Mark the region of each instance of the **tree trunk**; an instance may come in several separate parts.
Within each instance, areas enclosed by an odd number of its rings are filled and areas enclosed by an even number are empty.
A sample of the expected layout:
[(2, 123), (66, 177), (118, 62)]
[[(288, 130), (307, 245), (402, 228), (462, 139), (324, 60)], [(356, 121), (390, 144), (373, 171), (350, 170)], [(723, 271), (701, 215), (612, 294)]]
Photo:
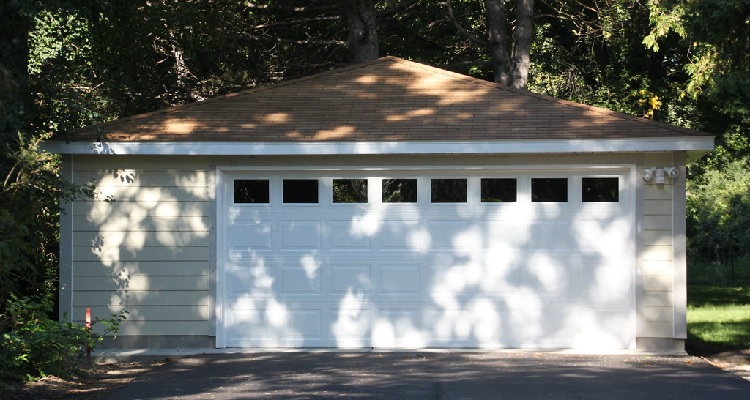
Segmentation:
[(357, 63), (373, 60), (379, 58), (379, 46), (377, 32), (376, 14), (374, 4), (374, 0), (342, 0), (342, 6), (346, 16), (348, 32), (348, 45), (352, 62)]
[(485, 0), (485, 4), (487, 23), (489, 46), (490, 59), (494, 69), (494, 81), (504, 85), (511, 85), (511, 69), (509, 51), (510, 42), (508, 35), (508, 25), (505, 4), (505, 0)]
[(533, 35), (533, 26), (532, 21), (534, 0), (516, 0), (516, 23), (514, 33), (514, 40), (513, 53), (511, 67), (512, 82), (511, 86), (517, 89), (526, 89), (530, 62), (530, 51)]

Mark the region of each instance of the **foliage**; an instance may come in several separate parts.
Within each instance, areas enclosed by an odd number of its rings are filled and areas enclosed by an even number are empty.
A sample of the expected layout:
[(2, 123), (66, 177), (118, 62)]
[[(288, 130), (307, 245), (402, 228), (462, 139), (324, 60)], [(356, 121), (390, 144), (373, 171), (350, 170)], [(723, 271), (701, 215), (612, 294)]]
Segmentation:
[[(717, 271), (723, 271), (725, 265), (734, 266), (737, 260), (746, 258), (748, 250), (747, 245), (750, 241), (750, 174), (747, 160), (733, 160), (722, 170), (713, 169), (706, 172), (700, 181), (689, 181), (687, 202), (688, 208), (688, 226), (689, 248), (693, 259), (711, 261)], [(724, 274), (716, 276), (721, 283), (725, 278)]]
[[(59, 176), (59, 157), (38, 151), (41, 142), (53, 135), (62, 135), (76, 128), (318, 72), (346, 63), (350, 41), (346, 10), (338, 0), (173, 1), (169, 0), (12, 0), (0, 2), (0, 152), (0, 314), (12, 299), (34, 298), (54, 290), (57, 262), (59, 206), (69, 199), (93, 195), (94, 187), (70, 185)], [(750, 260), (748, 241), (748, 182), (750, 158), (750, 0), (536, 0), (529, 86), (533, 91), (717, 134), (717, 150), (690, 165), (688, 208), (690, 265), (712, 272), (718, 281), (731, 277), (732, 268)], [(486, 3), (481, 1), (361, 0), (375, 6), (380, 53), (414, 59), (492, 81)], [(515, 13), (516, 0), (504, 1), (509, 16)]]
[(20, 134), (14, 144), (19, 147), (14, 151), (8, 149), (4, 161), (8, 163), (0, 166), (0, 228), (0, 304), (5, 304), (11, 294), (22, 295), (38, 295), (50, 291), (49, 286), (54, 280), (54, 274), (50, 275), (50, 271), (55, 271), (57, 263), (57, 241), (59, 214), (59, 202), (81, 197), (90, 197), (94, 190), (92, 186), (78, 186), (70, 184), (60, 177), (57, 170), (57, 156), (37, 151), (42, 138), (27, 140)]
[(52, 312), (54, 301), (50, 295), (18, 298), (12, 295), (8, 302), (7, 315), (3, 315), (4, 322), (10, 329), (0, 337), (0, 380), (32, 380), (52, 375), (64, 378), (75, 373), (81, 359), (86, 353), (87, 349), (92, 349), (102, 341), (103, 335), (110, 334), (116, 336), (120, 325), (126, 318), (127, 311), (111, 315), (110, 319), (102, 320), (97, 318), (93, 323), (101, 323), (104, 327), (103, 334), (96, 333), (87, 327), (70, 322), (57, 322), (47, 316)]

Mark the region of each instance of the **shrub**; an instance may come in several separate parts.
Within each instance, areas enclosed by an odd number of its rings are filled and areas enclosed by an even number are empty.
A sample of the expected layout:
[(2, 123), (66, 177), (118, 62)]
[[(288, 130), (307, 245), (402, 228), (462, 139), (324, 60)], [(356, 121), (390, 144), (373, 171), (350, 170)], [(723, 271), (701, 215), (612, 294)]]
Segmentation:
[(0, 343), (0, 378), (4, 380), (31, 380), (52, 375), (66, 378), (76, 373), (81, 360), (86, 353), (87, 348), (94, 348), (102, 341), (103, 335), (112, 334), (116, 336), (121, 322), (126, 319), (127, 310), (118, 314), (112, 314), (111, 318), (104, 320), (97, 318), (94, 322), (104, 325), (103, 334), (98, 334), (82, 325), (71, 322), (58, 322), (49, 317), (53, 307), (51, 296), (17, 298), (13, 296), (8, 302), (6, 320), (5, 322), (10, 329), (1, 336)]

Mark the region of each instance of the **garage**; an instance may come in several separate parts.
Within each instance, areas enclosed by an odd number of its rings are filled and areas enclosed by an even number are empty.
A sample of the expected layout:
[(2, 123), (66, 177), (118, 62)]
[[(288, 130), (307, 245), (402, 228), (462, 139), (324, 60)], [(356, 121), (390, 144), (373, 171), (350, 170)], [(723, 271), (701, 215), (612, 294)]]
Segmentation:
[(579, 170), (554, 167), (520, 170), (487, 167), (439, 169), (434, 168), (335, 170), (310, 167), (291, 170), (222, 170), (219, 203), (219, 312), (218, 347), (295, 348), (357, 348), (408, 349), (432, 347), (451, 348), (580, 348), (616, 349), (632, 347), (635, 339), (635, 260), (632, 168), (625, 166)]
[(83, 322), (87, 307), (100, 319), (127, 309), (129, 317), (116, 338), (104, 346), (126, 349), (183, 348), (322, 348), (332, 349), (503, 348), (684, 351), (686, 336), (686, 165), (714, 147), (711, 135), (613, 111), (513, 89), (413, 61), (384, 58), (85, 128), (45, 145), (48, 151), (62, 154), (64, 177), (78, 184), (96, 182), (98, 193), (92, 201), (75, 201), (60, 222), (60, 319)]

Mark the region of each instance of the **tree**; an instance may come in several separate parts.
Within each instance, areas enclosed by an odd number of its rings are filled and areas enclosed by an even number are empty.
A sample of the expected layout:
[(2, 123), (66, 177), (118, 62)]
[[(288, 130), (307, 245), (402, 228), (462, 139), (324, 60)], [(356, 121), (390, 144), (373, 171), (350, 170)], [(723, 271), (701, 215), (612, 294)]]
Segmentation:
[[(485, 0), (484, 5), (487, 39), (483, 39), (481, 35), (463, 27), (458, 21), (455, 14), (452, 2), (450, 0), (445, 3), (448, 18), (459, 32), (476, 44), (485, 47), (489, 53), (490, 63), (494, 71), (494, 81), (501, 84), (519, 89), (525, 89), (527, 85), (530, 60), (530, 51), (534, 33), (532, 21), (534, 0), (515, 0), (515, 24), (509, 23), (505, 0)], [(511, 25), (513, 26), (513, 35), (509, 34)]]
[(345, 12), (346, 16), (348, 35), (347, 45), (349, 49), (351, 62), (358, 63), (373, 60), (379, 58), (379, 44), (377, 30), (376, 12), (373, 0), (342, 0), (342, 6)]
[(679, 46), (687, 57), (681, 68), (686, 77), (680, 86), (680, 95), (691, 100), (698, 107), (701, 122), (699, 128), (718, 135), (717, 150), (697, 164), (691, 171), (698, 180), (702, 174), (713, 169), (725, 170), (735, 159), (750, 159), (750, 71), (750, 0), (706, 0), (702, 1), (688, 0), (649, 1), (651, 16), (649, 33), (642, 42), (653, 51), (659, 51), (666, 46)]

